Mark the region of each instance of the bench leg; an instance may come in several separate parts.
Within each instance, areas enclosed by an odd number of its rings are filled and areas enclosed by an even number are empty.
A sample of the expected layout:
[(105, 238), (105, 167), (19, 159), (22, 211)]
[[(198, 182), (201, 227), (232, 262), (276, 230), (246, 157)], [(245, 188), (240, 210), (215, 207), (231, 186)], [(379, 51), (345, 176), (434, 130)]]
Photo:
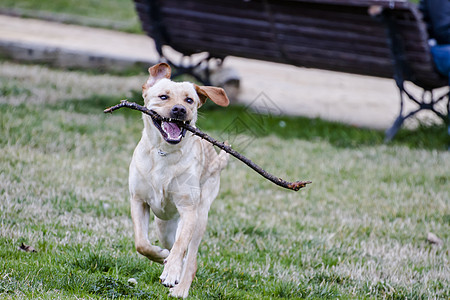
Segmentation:
[[(445, 122), (449, 122), (448, 125), (448, 133), (450, 136), (450, 89), (448, 93), (447, 93), (437, 98), (434, 98), (433, 91), (424, 91), (420, 100), (417, 99), (405, 89), (403, 85), (399, 86), (400, 96), (400, 111), (398, 116), (391, 127), (385, 131), (385, 142), (391, 141), (401, 127), (404, 121), (409, 118), (413, 116), (419, 112), (423, 110), (430, 110), (438, 116)], [(406, 115), (403, 114), (404, 106), (404, 94), (412, 101), (418, 105), (417, 109), (410, 112)], [(436, 105), (447, 97), (447, 114), (445, 114), (436, 109)], [(429, 101), (426, 101), (425, 96), (428, 92), (430, 95)]]
[(448, 122), (447, 127), (448, 141), (449, 139), (448, 149), (446, 150), (450, 151), (450, 78), (449, 80), (449, 89), (447, 97), (447, 122)]
[(187, 56), (180, 53), (181, 55), (180, 59), (176, 62), (167, 58), (161, 51), (160, 62), (165, 62), (172, 66), (173, 73), (172, 74), (172, 78), (176, 78), (183, 75), (190, 75), (197, 81), (203, 85), (218, 86), (224, 88), (231, 102), (235, 102), (239, 93), (240, 82), (241, 78), (237, 71), (229, 67), (223, 67), (224, 57), (219, 58), (211, 56), (208, 54), (202, 57), (198, 56), (194, 58), (191, 56)]
[[(448, 130), (448, 134), (450, 137), (450, 81), (449, 83), (449, 91), (447, 97), (447, 114)], [(449, 147), (450, 149), (450, 144)]]
[[(405, 120), (422, 110), (430, 110), (432, 111), (446, 122), (449, 122), (448, 132), (450, 136), (450, 103), (447, 103), (447, 115), (435, 109), (435, 105), (446, 97), (450, 102), (450, 91), (441, 97), (434, 99), (432, 90), (424, 91), (421, 100), (418, 100), (405, 89), (404, 84), (405, 78), (411, 78), (412, 72), (406, 59), (405, 50), (405, 42), (401, 37), (398, 30), (398, 25), (390, 10), (384, 9), (380, 15), (374, 16), (384, 24), (387, 32), (387, 42), (390, 49), (392, 58), (394, 63), (394, 78), (400, 93), (400, 112), (393, 124), (385, 133), (385, 142), (391, 141), (402, 125)], [(407, 95), (410, 100), (417, 104), (419, 108), (405, 116), (403, 114), (403, 102), (404, 104), (403, 94)], [(426, 91), (430, 93), (430, 101), (425, 100)]]
[(385, 140), (384, 138), (385, 143), (391, 141), (398, 131), (402, 125), (405, 119), (404, 115), (403, 117), (404, 100), (403, 96), (403, 92), (404, 91), (400, 90), (400, 109), (398, 117), (396, 119), (390, 128), (388, 128), (385, 132)]
[(195, 78), (196, 80), (205, 85), (211, 85), (210, 76), (210, 65), (215, 64), (221, 66), (223, 59), (218, 58), (214, 58), (208, 55), (202, 58), (199, 58), (195, 60), (190, 56), (186, 56), (182, 54), (179, 62), (175, 62), (171, 60), (165, 56), (161, 56), (160, 60), (166, 62), (172, 66), (174, 70), (172, 77), (175, 78), (179, 76), (187, 74)]

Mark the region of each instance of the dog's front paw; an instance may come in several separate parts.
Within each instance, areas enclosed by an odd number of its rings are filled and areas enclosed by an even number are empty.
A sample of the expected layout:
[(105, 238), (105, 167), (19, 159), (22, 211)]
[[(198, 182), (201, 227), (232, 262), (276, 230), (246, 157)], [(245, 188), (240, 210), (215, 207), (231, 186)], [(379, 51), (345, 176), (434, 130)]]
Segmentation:
[(167, 260), (166, 259), (165, 264), (163, 272), (160, 277), (161, 282), (164, 286), (169, 287), (173, 287), (175, 286), (179, 283), (181, 275), (182, 269), (181, 261), (180, 263), (174, 262), (170, 259), (170, 255)]
[(174, 287), (170, 289), (170, 294), (168, 294), (172, 297), (181, 298), (187, 298), (189, 293), (189, 289), (190, 287), (189, 285), (185, 286), (187, 285), (180, 283), (182, 284), (177, 285)]

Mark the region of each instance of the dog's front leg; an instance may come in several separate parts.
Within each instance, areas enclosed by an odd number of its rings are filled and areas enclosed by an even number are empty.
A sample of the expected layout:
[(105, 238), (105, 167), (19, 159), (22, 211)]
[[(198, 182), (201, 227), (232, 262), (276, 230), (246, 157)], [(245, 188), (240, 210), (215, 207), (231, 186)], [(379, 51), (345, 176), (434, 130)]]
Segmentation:
[(208, 215), (208, 209), (204, 208), (198, 212), (195, 230), (190, 243), (188, 249), (184, 263), (183, 270), (180, 282), (174, 287), (170, 291), (170, 295), (174, 297), (178, 297), (185, 298), (188, 296), (189, 290), (196, 273), (197, 269), (197, 258), (199, 246), (206, 229), (207, 225)]
[(169, 287), (173, 287), (179, 283), (183, 267), (183, 259), (185, 255), (192, 238), (196, 225), (197, 213), (197, 209), (196, 205), (186, 207), (177, 208), (180, 214), (180, 219), (179, 226), (177, 230), (176, 239), (174, 244), (167, 259), (164, 261), (165, 265), (162, 275), (160, 277), (162, 284)]
[(136, 196), (132, 195), (130, 200), (131, 206), (131, 215), (133, 223), (135, 238), (135, 246), (137, 251), (151, 260), (162, 264), (164, 260), (168, 257), (169, 253), (168, 249), (163, 249), (157, 246), (151, 245), (148, 239), (148, 232), (149, 218), (150, 214), (149, 205), (145, 202), (141, 200)]

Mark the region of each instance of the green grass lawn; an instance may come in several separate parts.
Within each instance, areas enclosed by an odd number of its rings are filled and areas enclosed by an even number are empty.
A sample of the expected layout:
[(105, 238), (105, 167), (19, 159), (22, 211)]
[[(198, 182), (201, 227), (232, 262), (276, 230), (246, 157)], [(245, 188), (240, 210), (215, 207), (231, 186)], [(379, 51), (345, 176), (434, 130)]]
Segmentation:
[[(212, 206), (207, 232), (200, 248), (198, 273), (191, 290), (192, 299), (294, 299), (298, 298), (367, 299), (383, 298), (396, 299), (448, 299), (450, 295), (449, 243), (450, 233), (450, 153), (445, 150), (448, 142), (444, 126), (401, 132), (393, 143), (384, 145), (382, 132), (361, 129), (324, 121), (290, 117), (258, 117), (241, 107), (219, 108), (209, 105), (204, 108), (198, 125), (213, 136), (233, 137), (233, 124), (243, 124), (234, 140), (236, 147), (267, 170), (288, 180), (313, 180), (312, 184), (297, 193), (276, 187), (233, 158), (222, 176), (221, 192)], [(152, 263), (135, 252), (128, 202), (127, 172), (132, 152), (140, 137), (142, 126), (140, 113), (123, 109), (111, 115), (103, 115), (102, 110), (124, 98), (139, 101), (139, 89), (146, 76), (125, 77), (53, 70), (42, 66), (19, 65), (2, 61), (0, 68), (0, 299), (101, 299), (106, 298), (165, 299), (169, 291), (157, 282), (163, 267)], [(427, 233), (432, 232), (444, 241), (440, 247), (427, 243)], [(37, 253), (18, 251), (21, 242), (36, 247)], [(138, 281), (134, 288), (127, 284), (129, 277)], [(151, 231), (150, 239), (157, 243), (156, 235)]]
[(2, 0), (0, 4), (0, 10), (12, 12), (21, 16), (31, 18), (39, 18), (60, 21), (67, 23), (72, 23), (81, 25), (101, 27), (109, 28), (124, 31), (138, 33), (142, 32), (140, 24), (134, 8), (134, 2), (131, 0), (59, 0), (55, 1), (43, 0)]

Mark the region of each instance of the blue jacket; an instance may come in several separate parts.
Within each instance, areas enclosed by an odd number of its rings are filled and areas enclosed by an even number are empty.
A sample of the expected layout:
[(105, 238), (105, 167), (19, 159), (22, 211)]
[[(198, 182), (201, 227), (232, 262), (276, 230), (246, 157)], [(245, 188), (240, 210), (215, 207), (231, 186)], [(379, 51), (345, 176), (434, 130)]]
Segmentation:
[(420, 0), (419, 8), (422, 12), (424, 16), (424, 20), (427, 24), (430, 37), (436, 39), (438, 44), (450, 44), (450, 0)]

